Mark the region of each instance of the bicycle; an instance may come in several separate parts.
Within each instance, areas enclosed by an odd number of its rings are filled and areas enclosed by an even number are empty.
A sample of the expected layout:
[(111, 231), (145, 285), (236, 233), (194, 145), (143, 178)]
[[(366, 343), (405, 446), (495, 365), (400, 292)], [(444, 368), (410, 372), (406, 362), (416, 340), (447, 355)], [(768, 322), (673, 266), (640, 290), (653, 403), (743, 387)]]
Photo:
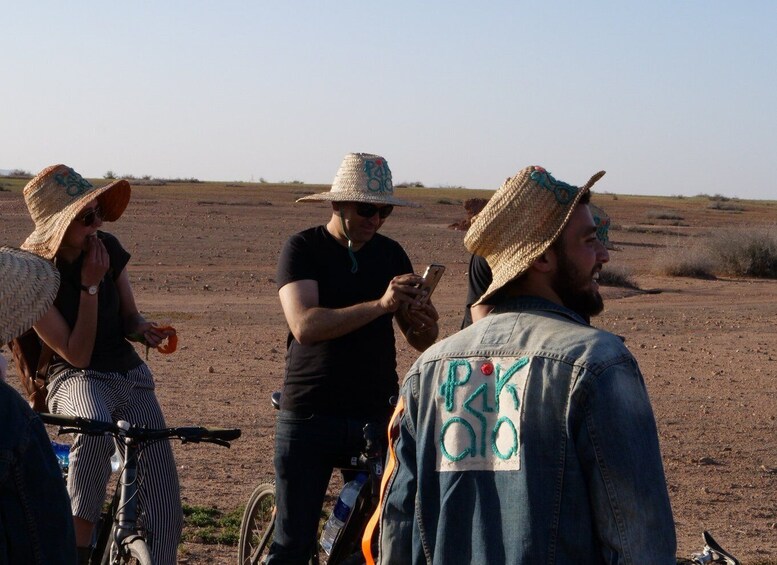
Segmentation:
[(701, 553), (696, 553), (692, 554), (690, 559), (677, 559), (678, 565), (706, 565), (710, 564), (731, 565), (740, 565), (740, 562), (732, 555), (721, 547), (714, 539), (708, 531), (703, 531), (703, 538), (705, 545)]
[(145, 443), (155, 441), (177, 439), (184, 443), (212, 443), (226, 447), (230, 446), (229, 442), (240, 437), (240, 429), (222, 429), (198, 427), (183, 427), (154, 429), (131, 424), (123, 420), (116, 423), (93, 420), (85, 418), (55, 414), (41, 413), (40, 417), (45, 424), (60, 426), (58, 435), (69, 433), (84, 433), (90, 435), (111, 435), (116, 439), (124, 455), (124, 461), (111, 502), (95, 526), (95, 537), (89, 561), (91, 565), (113, 565), (126, 564), (153, 565), (144, 532), (138, 526), (138, 490), (142, 487), (137, 479), (138, 457)]
[[(363, 563), (361, 548), (362, 535), (370, 518), (378, 507), (381, 479), (383, 472), (383, 461), (379, 438), (382, 430), (377, 430), (375, 425), (367, 424), (363, 429), (365, 444), (361, 452), (336, 462), (335, 468), (344, 471), (355, 471), (367, 473), (368, 477), (360, 490), (349, 517), (335, 539), (329, 554), (325, 559), (326, 565), (355, 565)], [(275, 525), (275, 485), (271, 483), (264, 483), (257, 486), (249, 498), (241, 522), (238, 552), (238, 565), (258, 565), (264, 562), (271, 544)], [(272, 405), (276, 410), (280, 408), (280, 392), (274, 392), (271, 396)], [(310, 565), (318, 565), (323, 558), (314, 550), (310, 560)]]

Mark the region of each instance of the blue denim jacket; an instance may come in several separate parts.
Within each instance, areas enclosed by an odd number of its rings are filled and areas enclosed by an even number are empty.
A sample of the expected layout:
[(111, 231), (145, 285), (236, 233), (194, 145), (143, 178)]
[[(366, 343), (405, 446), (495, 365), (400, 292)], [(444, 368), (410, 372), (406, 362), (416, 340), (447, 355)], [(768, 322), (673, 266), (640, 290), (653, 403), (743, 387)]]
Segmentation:
[(77, 563), (75, 538), (69, 500), (63, 478), (42, 422), (15, 390), (0, 379), (0, 565), (39, 564), (73, 564)]
[(384, 564), (502, 564), (675, 564), (676, 537), (653, 413), (639, 365), (618, 336), (590, 327), (572, 311), (539, 298), (523, 297), (508, 300), (485, 319), (427, 349), (410, 370), (402, 386), (402, 414), (396, 414), (391, 433), (395, 467), (384, 486), (380, 532), (380, 562)]

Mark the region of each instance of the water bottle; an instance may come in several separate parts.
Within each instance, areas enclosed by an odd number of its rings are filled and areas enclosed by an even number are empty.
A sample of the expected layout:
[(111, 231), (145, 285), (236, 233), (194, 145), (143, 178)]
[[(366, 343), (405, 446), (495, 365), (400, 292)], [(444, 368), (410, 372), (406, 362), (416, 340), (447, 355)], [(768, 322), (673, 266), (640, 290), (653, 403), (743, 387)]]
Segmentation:
[(69, 459), (70, 445), (53, 441), (51, 441), (51, 445), (54, 452), (56, 456), (59, 466), (63, 473), (65, 476), (69, 467)]
[(362, 486), (366, 480), (366, 474), (360, 473), (355, 479), (345, 484), (334, 508), (323, 529), (320, 540), (321, 547), (327, 555), (329, 555), (340, 531), (349, 517)]
[(121, 464), (121, 460), (119, 452), (117, 447), (110, 459), (112, 472), (118, 472), (120, 468)]

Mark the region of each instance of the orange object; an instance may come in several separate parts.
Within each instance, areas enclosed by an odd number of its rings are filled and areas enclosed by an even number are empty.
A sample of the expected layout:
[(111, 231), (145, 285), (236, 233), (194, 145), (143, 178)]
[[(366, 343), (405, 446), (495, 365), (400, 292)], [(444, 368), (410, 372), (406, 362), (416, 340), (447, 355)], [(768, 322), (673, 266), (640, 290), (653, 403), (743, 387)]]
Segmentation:
[(157, 348), (158, 351), (163, 354), (170, 354), (176, 351), (177, 347), (178, 340), (175, 328), (169, 325), (164, 326), (159, 326), (154, 328), (160, 331), (172, 331), (173, 333), (167, 336), (166, 341), (158, 345)]

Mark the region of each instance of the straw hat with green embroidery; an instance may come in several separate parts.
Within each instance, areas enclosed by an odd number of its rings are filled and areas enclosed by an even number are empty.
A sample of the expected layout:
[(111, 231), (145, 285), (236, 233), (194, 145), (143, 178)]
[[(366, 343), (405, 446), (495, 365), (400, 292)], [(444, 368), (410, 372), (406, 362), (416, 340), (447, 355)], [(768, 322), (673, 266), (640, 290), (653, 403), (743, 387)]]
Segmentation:
[(0, 247), (0, 344), (6, 343), (18, 336), (28, 329), (48, 310), (56, 296), (59, 285), (59, 274), (53, 264), (31, 253), (8, 247)]
[(512, 177), (508, 178), (484, 207), (472, 220), (471, 226), (465, 236), (464, 243), (469, 251), (486, 259), (494, 276), (491, 284), (475, 305), (486, 301), (505, 285), (523, 273), (548, 249), (561, 233), (580, 199), (606, 173), (600, 170), (581, 188), (554, 179), (543, 167), (531, 166), (525, 168)]
[(350, 153), (345, 156), (341, 164), (329, 191), (300, 198), (297, 202), (325, 201), (342, 202), (356, 202), (413, 207), (419, 207), (419, 205), (395, 197), (391, 172), (385, 159), (377, 155), (362, 153)]
[(129, 183), (125, 180), (117, 180), (101, 188), (97, 188), (70, 167), (58, 164), (46, 168), (28, 182), (23, 191), (25, 201), (35, 226), (34, 231), (20, 247), (48, 259), (53, 259), (59, 248), (65, 233), (72, 221), (78, 216), (79, 212), (93, 200), (97, 198), (103, 221), (115, 221), (121, 216), (129, 201), (131, 190)]

